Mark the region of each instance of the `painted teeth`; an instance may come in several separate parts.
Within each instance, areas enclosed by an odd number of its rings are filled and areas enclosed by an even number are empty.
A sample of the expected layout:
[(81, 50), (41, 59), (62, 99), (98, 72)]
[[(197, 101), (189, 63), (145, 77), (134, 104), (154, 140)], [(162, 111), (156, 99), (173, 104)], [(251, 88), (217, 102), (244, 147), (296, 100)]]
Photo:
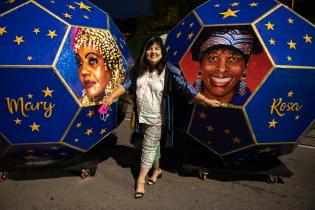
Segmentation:
[(231, 81), (231, 77), (225, 78), (223, 78), (211, 77), (213, 81), (214, 80), (216, 82), (221, 83), (225, 83)]

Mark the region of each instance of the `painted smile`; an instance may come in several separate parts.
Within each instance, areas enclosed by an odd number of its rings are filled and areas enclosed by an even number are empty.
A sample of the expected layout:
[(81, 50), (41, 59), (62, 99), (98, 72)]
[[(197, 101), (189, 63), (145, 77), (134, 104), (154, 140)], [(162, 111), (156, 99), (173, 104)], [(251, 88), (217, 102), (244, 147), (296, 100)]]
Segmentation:
[(209, 81), (210, 79), (208, 78), (208, 82), (214, 85), (215, 86), (219, 87), (227, 85), (232, 79), (232, 77), (221, 78), (215, 77), (211, 77), (211, 82)]
[(96, 82), (91, 80), (85, 80), (84, 82), (84, 86), (86, 89), (91, 88), (96, 84)]

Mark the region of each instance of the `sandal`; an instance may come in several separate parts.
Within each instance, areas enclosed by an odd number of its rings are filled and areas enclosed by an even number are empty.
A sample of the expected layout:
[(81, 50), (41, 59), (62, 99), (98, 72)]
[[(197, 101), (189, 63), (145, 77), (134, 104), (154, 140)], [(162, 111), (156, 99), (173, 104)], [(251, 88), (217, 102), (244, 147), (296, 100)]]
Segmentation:
[[(162, 177), (162, 170), (160, 169), (159, 168), (158, 175), (155, 180), (155, 182), (152, 178), (153, 175), (148, 179), (147, 184), (150, 185), (154, 185), (160, 177), (161, 179)], [(154, 172), (153, 173), (154, 175)]]
[[(144, 196), (144, 192), (137, 192), (137, 190), (134, 194), (134, 198), (139, 199), (143, 197)], [(137, 182), (136, 185), (136, 191), (138, 186), (138, 185), (142, 184), (143, 186), (143, 190), (144, 188), (144, 184), (146, 183), (142, 182)]]

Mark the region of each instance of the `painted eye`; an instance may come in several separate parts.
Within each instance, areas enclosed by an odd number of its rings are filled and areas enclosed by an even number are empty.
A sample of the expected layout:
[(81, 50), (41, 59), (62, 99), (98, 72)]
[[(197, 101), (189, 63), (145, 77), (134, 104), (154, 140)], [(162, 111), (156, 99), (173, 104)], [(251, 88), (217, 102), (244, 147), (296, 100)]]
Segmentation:
[(81, 59), (77, 58), (76, 57), (76, 62), (79, 67), (82, 66), (83, 63), (82, 63)]
[(233, 56), (229, 58), (229, 61), (232, 63), (237, 63), (240, 59), (240, 57), (238, 56)]
[(214, 62), (218, 61), (218, 56), (210, 55), (208, 57), (209, 62)]
[(90, 65), (94, 65), (98, 63), (98, 59), (93, 57), (90, 57), (89, 60), (88, 60)]

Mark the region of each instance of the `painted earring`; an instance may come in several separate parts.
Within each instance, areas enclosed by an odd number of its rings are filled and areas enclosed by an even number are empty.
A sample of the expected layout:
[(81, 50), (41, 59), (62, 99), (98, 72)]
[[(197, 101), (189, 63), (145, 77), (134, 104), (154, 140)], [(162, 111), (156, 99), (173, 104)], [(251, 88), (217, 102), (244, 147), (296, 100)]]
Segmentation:
[(201, 92), (204, 90), (204, 86), (203, 82), (201, 78), (202, 72), (201, 74), (201, 69), (199, 69), (197, 73), (197, 78), (194, 84), (192, 85), (196, 88), (195, 89)]
[(241, 80), (239, 86), (239, 95), (244, 96), (246, 93), (246, 82), (247, 76), (246, 72), (244, 72), (241, 78)]

